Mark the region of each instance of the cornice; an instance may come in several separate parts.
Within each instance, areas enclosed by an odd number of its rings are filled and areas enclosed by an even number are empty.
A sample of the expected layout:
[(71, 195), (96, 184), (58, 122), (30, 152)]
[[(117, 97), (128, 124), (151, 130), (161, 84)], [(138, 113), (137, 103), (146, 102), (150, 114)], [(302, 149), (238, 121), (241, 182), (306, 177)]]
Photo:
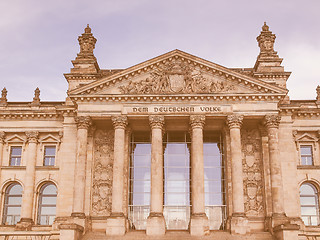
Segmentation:
[(225, 102), (244, 101), (252, 101), (256, 102), (261, 101), (269, 101), (278, 102), (285, 97), (285, 94), (271, 94), (273, 95), (265, 94), (198, 94), (190, 95), (192, 94), (169, 95), (108, 95), (91, 95), (71, 95), (70, 97), (73, 101), (78, 102), (140, 102), (161, 102), (166, 101), (166, 102), (189, 101), (213, 101), (217, 102), (221, 101)]
[(149, 72), (156, 68), (161, 64), (164, 64), (173, 60), (174, 59), (178, 59), (194, 66), (198, 66), (209, 73), (217, 74), (224, 77), (229, 80), (234, 82), (245, 86), (260, 92), (271, 93), (287, 93), (287, 89), (280, 88), (280, 87), (271, 85), (260, 80), (219, 65), (211, 62), (178, 50), (175, 50), (144, 62), (107, 77), (88, 84), (75, 89), (69, 92), (69, 96), (82, 94), (80, 95), (93, 94), (105, 87), (109, 87), (118, 83), (129, 80), (133, 77), (142, 74)]

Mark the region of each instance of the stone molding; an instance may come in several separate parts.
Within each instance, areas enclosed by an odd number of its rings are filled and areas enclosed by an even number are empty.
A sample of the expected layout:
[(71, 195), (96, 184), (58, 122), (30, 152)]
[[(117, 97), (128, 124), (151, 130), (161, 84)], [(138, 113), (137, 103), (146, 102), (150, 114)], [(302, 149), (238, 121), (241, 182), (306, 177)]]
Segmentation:
[(37, 131), (29, 131), (25, 132), (25, 133), (27, 137), (27, 142), (32, 143), (37, 143), (38, 141), (39, 136), (39, 132)]
[(232, 115), (228, 115), (227, 118), (227, 124), (229, 128), (229, 129), (236, 128), (241, 128), (243, 120), (243, 115), (234, 114)]
[(89, 128), (92, 124), (91, 118), (88, 116), (78, 116), (80, 117), (75, 117), (75, 121), (77, 125), (78, 129), (89, 129)]
[(197, 128), (201, 128), (202, 130), (205, 124), (205, 115), (191, 115), (190, 118), (190, 124), (192, 129)]
[(280, 120), (281, 120), (281, 116), (276, 114), (269, 114), (265, 116), (264, 123), (267, 128), (279, 128)]
[(113, 125), (115, 129), (122, 128), (120, 129), (125, 129), (128, 124), (127, 116), (123, 115), (120, 115), (116, 116), (112, 116), (111, 120), (112, 120)]
[(165, 123), (164, 120), (164, 116), (154, 115), (150, 115), (149, 118), (149, 122), (151, 129), (157, 128), (163, 130), (164, 124)]

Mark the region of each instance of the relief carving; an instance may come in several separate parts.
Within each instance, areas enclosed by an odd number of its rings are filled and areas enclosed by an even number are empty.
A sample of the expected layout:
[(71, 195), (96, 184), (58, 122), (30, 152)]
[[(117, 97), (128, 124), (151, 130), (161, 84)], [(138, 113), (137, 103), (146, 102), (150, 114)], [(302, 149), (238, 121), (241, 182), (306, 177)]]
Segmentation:
[(106, 216), (110, 215), (111, 211), (112, 195), (112, 177), (113, 161), (114, 151), (113, 147), (114, 143), (114, 130), (107, 131), (101, 130), (97, 130), (94, 137), (94, 171), (92, 187), (92, 211), (93, 215), (100, 216)]
[(179, 59), (178, 59), (168, 62), (162, 65), (160, 65), (152, 72), (149, 77), (143, 80), (136, 82), (131, 81), (126, 85), (120, 86), (119, 89), (122, 94), (158, 94), (181, 93), (209, 93), (230, 92), (235, 90), (235, 86), (232, 84), (225, 81), (210, 79), (204, 77), (201, 71), (197, 70), (193, 65), (185, 63)]
[(261, 142), (259, 133), (258, 129), (243, 129), (241, 138), (242, 143), (243, 163), (243, 177), (244, 191), (245, 209), (246, 215), (251, 216), (264, 216), (263, 193), (262, 166), (261, 151)]

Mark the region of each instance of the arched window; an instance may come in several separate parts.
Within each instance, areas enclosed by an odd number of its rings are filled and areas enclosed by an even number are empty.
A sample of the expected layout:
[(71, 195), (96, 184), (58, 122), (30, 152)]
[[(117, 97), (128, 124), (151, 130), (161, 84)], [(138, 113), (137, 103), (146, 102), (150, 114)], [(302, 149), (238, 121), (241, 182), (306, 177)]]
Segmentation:
[(47, 183), (41, 187), (39, 197), (38, 221), (38, 224), (43, 225), (52, 225), (56, 215), (56, 205), (57, 193), (57, 189), (55, 185), (51, 183)]
[(17, 183), (13, 183), (8, 186), (5, 192), (4, 210), (3, 213), (3, 224), (10, 225), (15, 225), (20, 219), (21, 208), (22, 198), (22, 187), (21, 185)]
[(305, 224), (305, 225), (314, 226), (319, 225), (319, 209), (318, 194), (317, 190), (312, 184), (308, 183), (305, 183), (301, 185), (300, 189), (300, 193), (301, 213), (301, 217)]

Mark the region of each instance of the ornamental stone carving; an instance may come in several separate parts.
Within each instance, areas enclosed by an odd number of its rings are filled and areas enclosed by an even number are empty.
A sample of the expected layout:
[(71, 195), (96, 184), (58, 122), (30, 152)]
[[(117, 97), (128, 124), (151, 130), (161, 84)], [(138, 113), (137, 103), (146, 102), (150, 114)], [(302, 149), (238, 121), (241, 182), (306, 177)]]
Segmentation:
[(257, 38), (258, 43), (260, 48), (260, 56), (263, 57), (272, 57), (276, 56), (277, 58), (277, 54), (274, 50), (274, 44), (276, 36), (269, 30), (269, 26), (265, 22), (263, 26), (262, 25), (262, 30), (260, 34)]
[(279, 115), (273, 114), (269, 114), (271, 115), (266, 115), (265, 118), (264, 123), (267, 128), (278, 128), (280, 123), (281, 117)]
[(262, 178), (263, 172), (262, 173), (261, 141), (258, 129), (243, 129), (241, 132), (241, 136), (243, 159), (242, 158), (243, 170), (243, 180), (244, 198), (245, 212), (247, 216), (264, 216), (263, 182)]
[(4, 143), (5, 137), (5, 132), (4, 131), (0, 131), (0, 143)]
[(75, 121), (77, 125), (78, 129), (88, 129), (92, 124), (91, 118), (87, 116), (78, 116), (80, 117), (75, 117)]
[(192, 129), (195, 128), (201, 128), (201, 130), (204, 126), (205, 122), (205, 116), (203, 115), (191, 115), (190, 118), (190, 124)]
[(163, 129), (164, 123), (164, 116), (156, 115), (150, 115), (149, 118), (149, 122), (152, 129), (154, 128), (158, 128)]
[(111, 118), (113, 125), (115, 129), (117, 128), (121, 128), (125, 129), (128, 123), (127, 118), (127, 116), (121, 115), (117, 116), (114, 116)]
[(3, 88), (2, 92), (1, 93), (0, 104), (5, 105), (7, 104), (7, 94), (8, 90), (7, 92), (6, 88)]
[(242, 124), (243, 120), (243, 115), (240, 115), (234, 114), (232, 115), (228, 115), (227, 118), (227, 124), (230, 129), (233, 128), (240, 128)]
[(39, 133), (38, 131), (29, 131), (25, 132), (25, 133), (27, 137), (27, 141), (30, 143), (36, 143), (38, 141)]
[(111, 212), (112, 192), (112, 176), (114, 149), (113, 150), (114, 138), (114, 130), (106, 131), (100, 130), (96, 130), (94, 137), (94, 164), (93, 171), (92, 194), (92, 214), (96, 216), (109, 216)]
[(225, 81), (210, 79), (204, 77), (202, 72), (196, 69), (194, 65), (188, 64), (180, 59), (175, 59), (175, 60), (168, 62), (164, 64), (160, 64), (146, 79), (135, 82), (131, 81), (126, 85), (120, 86), (119, 89), (122, 94), (158, 94), (181, 93), (208, 93), (229, 92), (235, 90), (235, 86), (229, 82)]

